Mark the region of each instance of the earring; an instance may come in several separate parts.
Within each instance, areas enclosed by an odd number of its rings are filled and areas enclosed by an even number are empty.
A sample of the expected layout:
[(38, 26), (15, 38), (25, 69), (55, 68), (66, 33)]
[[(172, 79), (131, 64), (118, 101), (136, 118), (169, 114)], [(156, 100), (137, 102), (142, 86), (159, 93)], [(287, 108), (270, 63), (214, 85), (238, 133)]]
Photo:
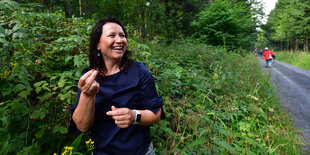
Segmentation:
[(97, 54), (98, 58), (101, 54), (100, 53), (102, 52), (98, 51)]

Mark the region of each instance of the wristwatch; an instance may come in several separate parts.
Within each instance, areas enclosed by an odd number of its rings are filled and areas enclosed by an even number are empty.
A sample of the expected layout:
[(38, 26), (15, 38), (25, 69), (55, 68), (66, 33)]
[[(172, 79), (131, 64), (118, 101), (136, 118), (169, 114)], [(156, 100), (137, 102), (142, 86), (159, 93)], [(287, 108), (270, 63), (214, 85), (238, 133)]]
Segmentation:
[(141, 113), (137, 110), (133, 110), (136, 112), (135, 121), (134, 120), (133, 124), (138, 124), (140, 122), (141, 118)]

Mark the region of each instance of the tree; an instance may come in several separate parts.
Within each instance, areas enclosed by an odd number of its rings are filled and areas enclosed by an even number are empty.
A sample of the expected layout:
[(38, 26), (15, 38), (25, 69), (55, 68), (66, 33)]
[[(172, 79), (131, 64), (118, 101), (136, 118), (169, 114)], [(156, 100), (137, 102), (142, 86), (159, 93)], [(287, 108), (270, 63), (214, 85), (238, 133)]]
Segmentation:
[(250, 4), (249, 6), (246, 2), (240, 2), (224, 0), (219, 0), (212, 3), (208, 8), (201, 12), (197, 16), (197, 20), (192, 21), (192, 25), (196, 33), (191, 37), (197, 41), (217, 46), (225, 46), (234, 49), (241, 47), (253, 47), (255, 42), (256, 34), (256, 26), (257, 20), (253, 20), (255, 17)]
[(275, 42), (278, 45), (280, 41), (281, 47), (283, 42), (287, 45), (287, 49), (296, 51), (299, 50), (300, 43), (303, 42), (303, 50), (308, 52), (309, 46), (308, 37), (310, 33), (310, 18), (309, 14), (310, 10), (310, 2), (306, 0), (279, 0), (274, 10), (270, 14), (267, 24), (268, 29), (273, 29), (270, 31), (271, 35), (268, 39)]

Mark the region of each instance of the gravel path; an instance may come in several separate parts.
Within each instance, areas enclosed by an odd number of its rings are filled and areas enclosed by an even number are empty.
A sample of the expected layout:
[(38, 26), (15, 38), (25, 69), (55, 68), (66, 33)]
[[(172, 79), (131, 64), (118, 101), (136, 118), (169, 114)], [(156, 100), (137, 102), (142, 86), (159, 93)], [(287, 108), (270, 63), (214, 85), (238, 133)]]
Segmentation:
[(306, 152), (310, 153), (310, 71), (303, 69), (278, 61), (277, 60), (273, 61), (272, 68), (266, 68), (265, 60), (259, 57), (259, 61), (262, 68), (265, 73), (270, 76), (270, 80), (279, 96), (280, 101), (284, 108), (290, 115), (297, 128), (299, 128), (305, 139), (306, 146), (302, 149)]

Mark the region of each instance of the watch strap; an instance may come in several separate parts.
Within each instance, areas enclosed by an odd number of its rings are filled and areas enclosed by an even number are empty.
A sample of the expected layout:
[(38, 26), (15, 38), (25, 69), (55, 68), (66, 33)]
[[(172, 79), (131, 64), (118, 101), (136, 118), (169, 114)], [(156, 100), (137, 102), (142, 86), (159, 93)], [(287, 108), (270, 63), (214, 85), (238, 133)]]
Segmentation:
[(136, 112), (135, 119), (133, 123), (134, 124), (138, 124), (140, 122), (141, 118), (141, 113), (137, 110), (133, 110)]

